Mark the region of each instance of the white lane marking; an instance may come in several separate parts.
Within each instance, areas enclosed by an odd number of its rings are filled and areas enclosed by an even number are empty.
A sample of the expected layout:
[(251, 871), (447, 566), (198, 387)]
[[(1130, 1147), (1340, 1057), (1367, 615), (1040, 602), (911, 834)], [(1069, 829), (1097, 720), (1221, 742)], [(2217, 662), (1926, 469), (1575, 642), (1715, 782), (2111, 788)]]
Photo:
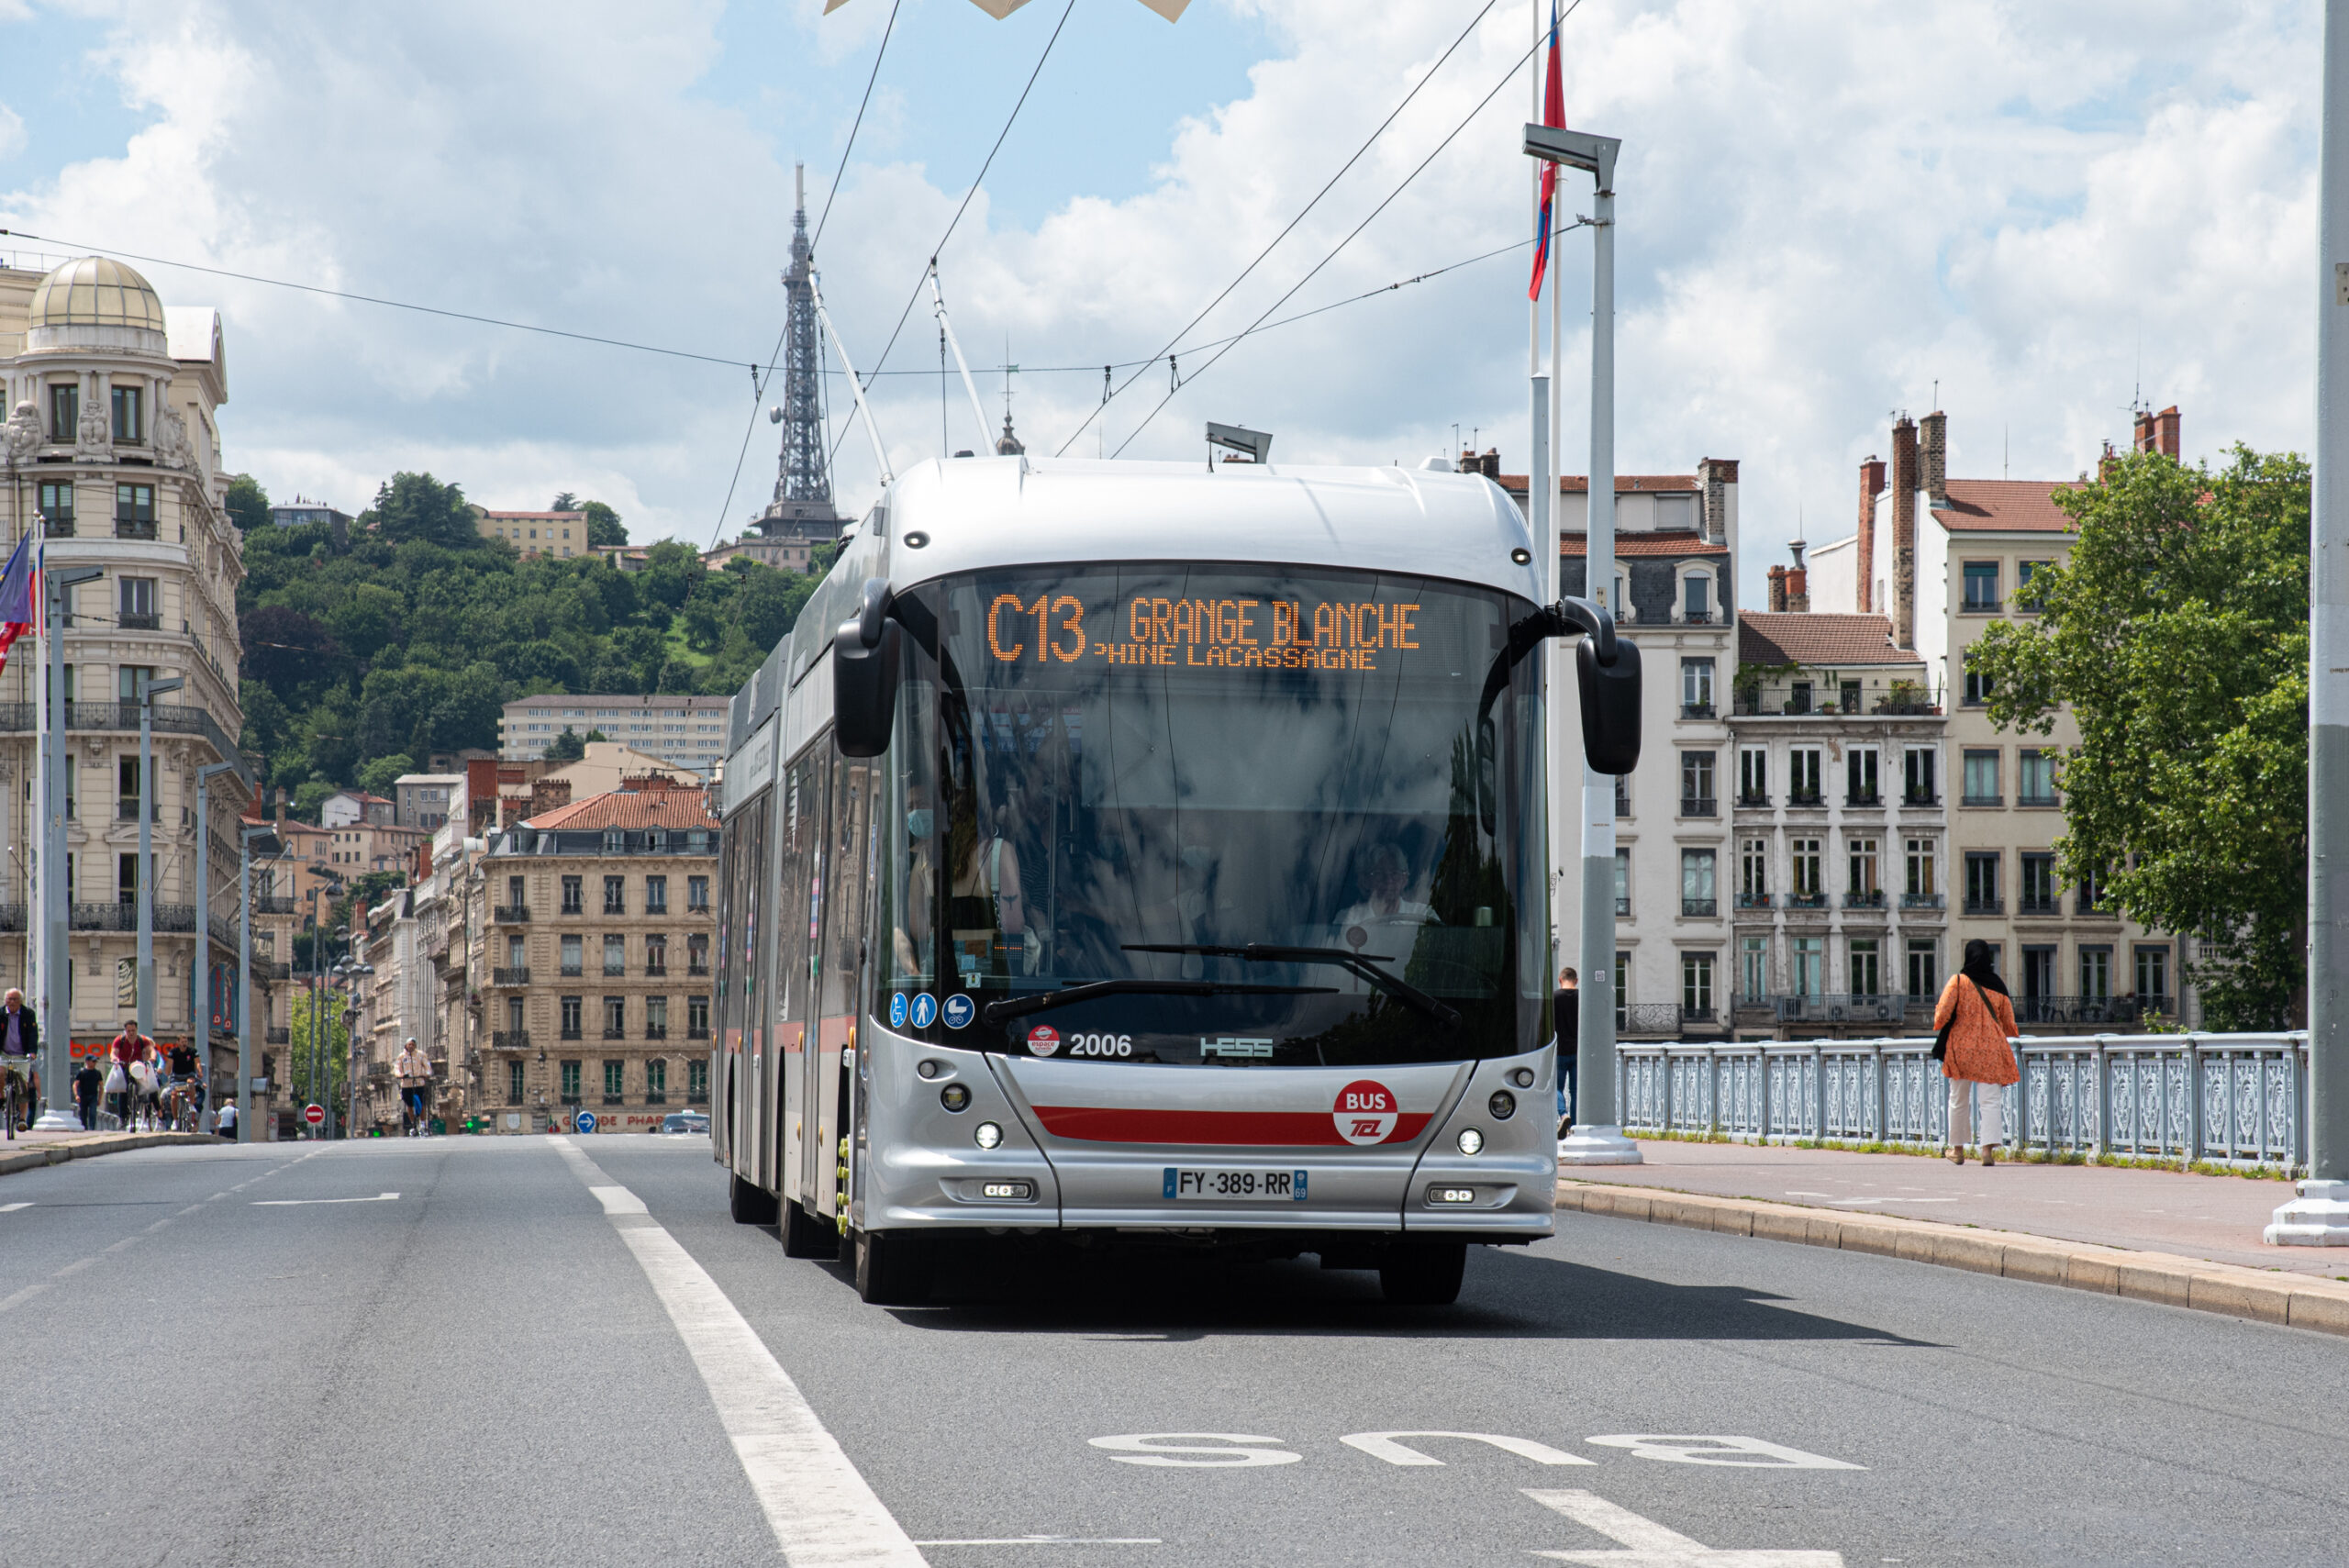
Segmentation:
[(356, 1197), (303, 1200), (251, 1200), (252, 1207), (296, 1207), (396, 1201), (401, 1195), (396, 1192), (385, 1192), (372, 1197)]
[(625, 1214), (645, 1215), (650, 1213), (643, 1201), (627, 1188), (618, 1186), (603, 1185), (590, 1187), (590, 1191), (601, 1203), (606, 1215)]
[[(1119, 1462), (1152, 1467), (1238, 1468), (1277, 1465), (1299, 1462), (1303, 1455), (1277, 1448), (1198, 1446), (1203, 1443), (1246, 1445), (1282, 1443), (1285, 1440), (1268, 1436), (1207, 1432), (1165, 1432), (1097, 1437), (1087, 1440), (1089, 1446), (1113, 1451), (1111, 1457)], [(1181, 1455), (1208, 1456), (1197, 1458), (1174, 1457)]]
[[(751, 1488), (791, 1568), (926, 1568), (926, 1559), (880, 1500), (765, 1345), (711, 1277), (626, 1188), (617, 1185), (564, 1135), (549, 1140), (606, 1207), (606, 1215), (637, 1260), (699, 1372)], [(613, 1194), (629, 1196), (634, 1208), (615, 1208)]]
[(1863, 1470), (1866, 1467), (1750, 1437), (1723, 1435), (1672, 1435), (1620, 1434), (1594, 1436), (1586, 1440), (1595, 1445), (1625, 1449), (1637, 1458), (1665, 1462), (1716, 1466), (1783, 1469)]
[(1160, 1538), (1076, 1538), (1043, 1535), (1030, 1535), (1018, 1538), (968, 1538), (917, 1540), (913, 1544), (918, 1547), (1050, 1545), (1149, 1545), (1164, 1544)]
[(1864, 1205), (1891, 1203), (1907, 1204), (1928, 1204), (1953, 1203), (1962, 1200), (1952, 1197), (1914, 1197), (1893, 1195), (1838, 1198), (1831, 1201), (1838, 1205)]
[(1531, 1440), (1504, 1435), (1449, 1430), (1422, 1430), (1355, 1433), (1342, 1436), (1340, 1441), (1396, 1466), (1441, 1466), (1447, 1462), (1396, 1440), (1404, 1438), (1448, 1438), (1483, 1442), (1544, 1465), (1590, 1465), (1593, 1462)]
[(4, 1205), (0, 1205), (0, 1213), (10, 1213), (35, 1206), (30, 1201), (21, 1201)]
[(1536, 1551), (1531, 1555), (1600, 1568), (1844, 1568), (1842, 1553), (1831, 1551), (1774, 1550), (1714, 1550), (1586, 1491), (1526, 1489), (1524, 1496), (1617, 1542), (1621, 1550), (1581, 1551)]

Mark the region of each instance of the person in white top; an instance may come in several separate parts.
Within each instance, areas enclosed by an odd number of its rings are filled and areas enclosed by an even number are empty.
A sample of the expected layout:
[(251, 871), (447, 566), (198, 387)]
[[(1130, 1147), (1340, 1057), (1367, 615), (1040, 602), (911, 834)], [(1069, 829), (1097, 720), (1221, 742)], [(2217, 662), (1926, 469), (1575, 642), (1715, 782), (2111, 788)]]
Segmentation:
[[(1361, 876), (1366, 898), (1342, 911), (1333, 924), (1341, 939), (1357, 953), (1370, 948), (1382, 934), (1396, 928), (1415, 928), (1442, 922), (1429, 905), (1404, 897), (1410, 876), (1404, 853), (1393, 843), (1381, 843), (1371, 848), (1364, 857)], [(1399, 958), (1408, 954), (1413, 937), (1399, 933), (1386, 940), (1401, 941), (1402, 951), (1386, 956)]]
[(427, 1097), (432, 1071), (431, 1062), (422, 1051), (417, 1039), (409, 1036), (394, 1065), (394, 1073), (399, 1082), (407, 1136), (421, 1136), (424, 1128)]

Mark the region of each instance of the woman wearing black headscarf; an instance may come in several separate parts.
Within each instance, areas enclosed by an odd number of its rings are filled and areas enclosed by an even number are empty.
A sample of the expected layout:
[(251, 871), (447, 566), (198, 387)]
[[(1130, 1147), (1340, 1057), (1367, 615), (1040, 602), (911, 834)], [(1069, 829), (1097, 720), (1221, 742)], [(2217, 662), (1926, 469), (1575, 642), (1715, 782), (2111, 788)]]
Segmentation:
[(1948, 1143), (1952, 1162), (1963, 1165), (1969, 1129), (1978, 1138), (1982, 1163), (1995, 1165), (1995, 1147), (2002, 1141), (2001, 1089), (2019, 1081), (2019, 1071), (2009, 1040), (2017, 1031), (2009, 989), (1994, 970), (1990, 944), (1979, 939), (1966, 942), (1963, 970), (1951, 978), (1938, 1003), (1933, 1022), (1943, 1040), (1943, 1068), (1949, 1082)]

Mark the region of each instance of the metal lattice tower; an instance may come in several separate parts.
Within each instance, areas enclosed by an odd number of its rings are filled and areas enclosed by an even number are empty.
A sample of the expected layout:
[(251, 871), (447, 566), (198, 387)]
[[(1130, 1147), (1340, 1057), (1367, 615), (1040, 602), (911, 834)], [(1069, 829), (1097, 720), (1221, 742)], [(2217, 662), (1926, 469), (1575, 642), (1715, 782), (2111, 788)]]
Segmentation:
[(789, 266), (784, 274), (788, 310), (779, 475), (773, 497), (775, 503), (818, 503), (828, 508), (832, 499), (828, 463), (816, 317), (811, 287), (812, 250), (807, 222), (803, 165), (795, 165), (796, 205)]

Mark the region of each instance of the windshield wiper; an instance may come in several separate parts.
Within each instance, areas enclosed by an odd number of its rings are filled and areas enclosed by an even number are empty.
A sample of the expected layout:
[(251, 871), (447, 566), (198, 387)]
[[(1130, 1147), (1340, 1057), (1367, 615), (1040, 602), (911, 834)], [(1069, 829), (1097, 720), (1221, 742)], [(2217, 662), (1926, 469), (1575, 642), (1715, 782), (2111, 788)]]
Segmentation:
[(1124, 944), (1120, 951), (1234, 958), (1252, 962), (1328, 963), (1344, 968), (1382, 993), (1401, 1001), (1448, 1028), (1456, 1027), (1463, 1016), (1454, 1008), (1375, 965), (1368, 956), (1342, 949), (1279, 946), (1259, 942), (1236, 946), (1189, 944)]
[(1034, 1013), (1102, 996), (1119, 995), (1197, 995), (1334, 994), (1335, 987), (1295, 986), (1189, 981), (1161, 981), (1142, 979), (1117, 979), (1091, 983), (988, 1003), (980, 1011), (984, 1023), (995, 1025)]

